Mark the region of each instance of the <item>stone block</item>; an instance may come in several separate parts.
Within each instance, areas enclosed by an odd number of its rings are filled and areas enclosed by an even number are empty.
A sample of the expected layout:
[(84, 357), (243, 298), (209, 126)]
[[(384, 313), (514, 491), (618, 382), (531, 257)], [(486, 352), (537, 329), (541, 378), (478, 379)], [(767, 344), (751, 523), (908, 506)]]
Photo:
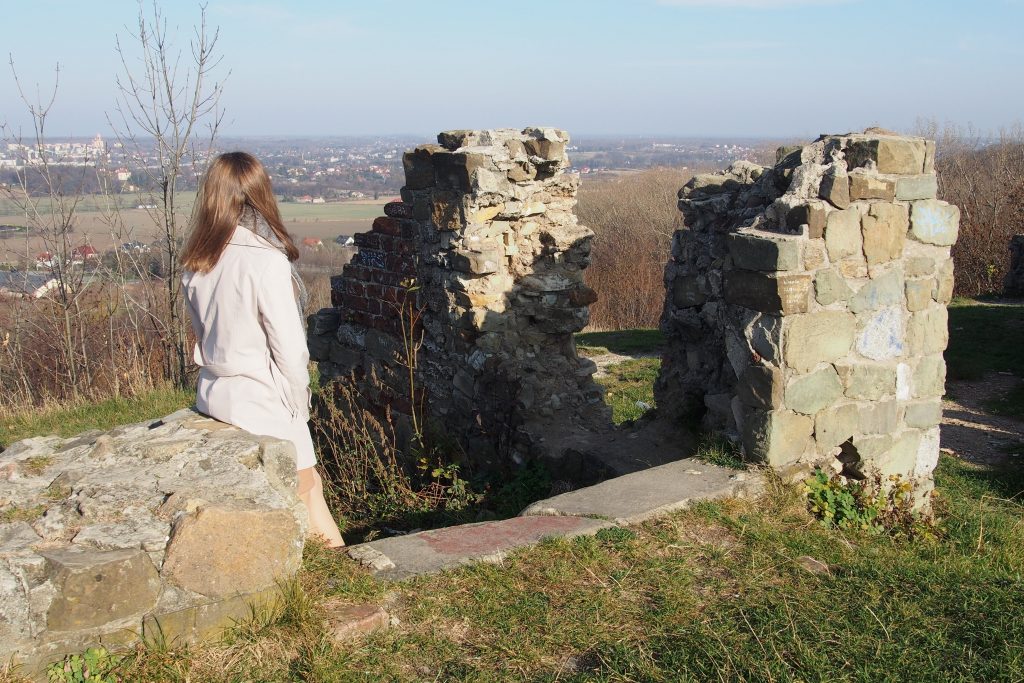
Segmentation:
[(938, 463), (940, 452), (940, 428), (936, 426), (922, 431), (921, 433), (913, 470), (913, 477), (930, 477)]
[(904, 336), (904, 314), (901, 308), (891, 307), (868, 313), (862, 314), (857, 317), (858, 326), (857, 343), (857, 351), (867, 358), (878, 361), (891, 359), (903, 355), (905, 349)]
[(835, 405), (818, 413), (815, 417), (815, 439), (820, 449), (826, 450), (834, 448), (848, 440), (858, 431), (859, 421), (859, 406), (855, 403), (845, 403)]
[(853, 344), (855, 331), (855, 318), (852, 314), (842, 311), (824, 311), (815, 313), (793, 316), (785, 319), (785, 328), (784, 351), (786, 363), (798, 372), (807, 372), (822, 362), (831, 362), (848, 354)]
[(801, 244), (800, 239), (743, 232), (729, 235), (727, 243), (734, 264), (737, 268), (756, 271), (787, 271), (800, 269), (800, 250)]
[(827, 250), (823, 239), (809, 239), (804, 244), (804, 269), (808, 271), (816, 271), (829, 265)]
[(925, 200), (912, 203), (910, 236), (923, 243), (941, 246), (951, 246), (957, 241), (960, 216), (959, 208), (942, 201), (932, 200)]
[(896, 199), (900, 201), (911, 201), (929, 199), (935, 199), (938, 190), (937, 181), (937, 176), (933, 173), (920, 175), (899, 177), (896, 182)]
[(458, 230), (464, 223), (464, 211), (461, 193), (449, 191), (435, 191), (432, 197), (430, 215), (430, 219), (437, 230), (446, 231)]
[(435, 145), (423, 145), (410, 152), (406, 152), (403, 156), (403, 164), (405, 175), (405, 187), (411, 190), (425, 189), (433, 186), (435, 182), (434, 167), (432, 160), (434, 154), (445, 151), (442, 147)]
[(890, 434), (896, 430), (898, 425), (898, 406), (896, 400), (878, 401), (866, 404), (861, 404), (858, 423), (859, 431), (864, 434)]
[(908, 310), (912, 312), (922, 311), (931, 305), (936, 286), (936, 281), (932, 278), (922, 278), (924, 279), (907, 280), (905, 285), (906, 303)]
[(850, 398), (868, 400), (878, 400), (888, 396), (893, 396), (896, 392), (897, 371), (896, 366), (889, 364), (845, 361), (836, 364), (836, 368), (845, 388), (845, 395)]
[(46, 560), (46, 574), (57, 592), (47, 611), (46, 624), (49, 631), (74, 631), (99, 627), (111, 622), (142, 614), (155, 606), (161, 591), (160, 578), (148, 554), (139, 549), (97, 551), (62, 549), (40, 552)]
[(726, 272), (724, 279), (724, 292), (726, 302), (761, 312), (790, 314), (807, 312), (809, 306), (812, 280), (810, 274), (796, 274), (774, 275), (753, 271), (733, 270)]
[(889, 178), (885, 178), (861, 172), (855, 172), (850, 175), (851, 198), (855, 200), (877, 200), (892, 201), (895, 196), (895, 181)]
[(787, 228), (797, 231), (801, 225), (808, 225), (808, 236), (812, 239), (819, 239), (823, 236), (827, 213), (826, 204), (820, 201), (813, 200), (807, 203), (795, 206), (788, 211), (785, 222)]
[(834, 171), (830, 171), (823, 176), (820, 187), (819, 194), (821, 198), (826, 200), (839, 209), (845, 209), (849, 207), (850, 201), (850, 189), (849, 176), (845, 173), (839, 173)]
[(772, 467), (781, 467), (800, 460), (809, 450), (814, 423), (809, 417), (785, 410), (774, 410), (770, 411), (752, 410), (747, 413), (744, 425), (743, 443), (747, 457)]
[(935, 283), (935, 287), (932, 295), (934, 300), (941, 304), (948, 304), (952, 299), (954, 288), (954, 265), (952, 259), (945, 259), (939, 267), (938, 274)]
[(843, 394), (843, 387), (835, 368), (830, 364), (821, 369), (794, 379), (790, 381), (785, 390), (785, 407), (798, 413), (812, 415), (829, 406)]
[(881, 137), (868, 139), (856, 139), (851, 141), (847, 148), (845, 156), (849, 169), (870, 166), (872, 162), (879, 173), (912, 175), (924, 173), (926, 149), (924, 140), (895, 137)]
[(462, 272), (471, 273), (477, 275), (483, 275), (498, 272), (504, 262), (504, 257), (502, 253), (497, 251), (481, 251), (457, 250), (450, 253), (450, 262), (453, 269)]
[(934, 275), (936, 271), (936, 264), (935, 259), (927, 256), (915, 256), (904, 259), (904, 269), (907, 277), (921, 277)]
[(698, 306), (703, 304), (707, 299), (699, 280), (697, 276), (676, 276), (672, 283), (673, 301), (674, 306), (678, 308), (685, 308)]
[(825, 243), (829, 257), (833, 262), (838, 261), (847, 257), (862, 254), (861, 215), (856, 209), (851, 208), (841, 211), (834, 211), (828, 214), (824, 234)]
[(390, 623), (390, 618), (386, 611), (377, 605), (367, 604), (350, 605), (340, 604), (336, 601), (330, 601), (324, 604), (324, 609), (328, 616), (328, 622), (331, 638), (336, 642), (340, 643), (361, 636), (388, 629)]
[(890, 270), (864, 284), (856, 294), (849, 299), (848, 305), (851, 312), (858, 314), (886, 307), (902, 304), (904, 300), (904, 283), (901, 273), (894, 270)]
[(747, 406), (768, 409), (780, 408), (782, 404), (784, 381), (782, 372), (776, 366), (760, 364), (754, 364), (747, 367), (737, 380), (736, 389), (737, 395), (742, 403)]
[(869, 265), (874, 265), (901, 258), (909, 223), (907, 210), (905, 206), (893, 204), (872, 203), (868, 213), (862, 220), (863, 247), (865, 256)]
[(940, 424), (942, 416), (941, 400), (937, 399), (908, 402), (904, 408), (904, 422), (908, 427), (922, 429), (927, 429)]
[(839, 302), (845, 302), (854, 294), (846, 280), (835, 268), (817, 271), (815, 278), (815, 286), (816, 298), (819, 304), (826, 306)]
[(182, 588), (211, 597), (224, 597), (238, 593), (253, 593), (274, 585), (276, 581), (294, 574), (300, 565), (303, 539), (298, 523), (290, 511), (282, 509), (268, 510), (243, 510), (212, 507), (203, 507), (195, 513), (181, 517), (174, 526), (161, 572), (164, 579)]
[(945, 306), (934, 305), (926, 309), (912, 313), (907, 326), (907, 338), (910, 354), (917, 356), (943, 352), (948, 344), (948, 313)]
[(912, 478), (914, 472), (921, 441), (921, 433), (917, 430), (905, 430), (894, 435), (892, 448), (872, 464), (884, 477), (898, 475), (906, 479)]
[(943, 355), (937, 354), (919, 359), (911, 376), (911, 395), (915, 398), (940, 397), (946, 392), (944, 387), (946, 371)]

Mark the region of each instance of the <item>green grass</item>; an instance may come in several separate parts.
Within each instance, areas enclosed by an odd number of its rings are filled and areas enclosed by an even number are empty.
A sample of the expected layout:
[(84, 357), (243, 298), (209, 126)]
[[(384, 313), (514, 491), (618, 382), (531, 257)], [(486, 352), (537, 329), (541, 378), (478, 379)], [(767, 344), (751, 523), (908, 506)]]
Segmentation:
[[(1024, 379), (1024, 356), (1020, 340), (1024, 338), (1024, 304), (1011, 304), (989, 305), (969, 300), (957, 299), (949, 307), (950, 342), (945, 354), (948, 379), (977, 381), (992, 372), (1008, 372)], [(993, 396), (986, 406), (992, 412), (1024, 419), (1024, 386), (1019, 386), (1004, 396)]]
[(626, 361), (609, 366), (605, 375), (595, 380), (606, 388), (605, 402), (611, 407), (613, 422), (619, 424), (640, 418), (647, 410), (637, 402), (654, 407), (653, 385), (660, 369), (661, 361), (657, 358), (641, 358)]
[(585, 355), (594, 355), (608, 352), (625, 355), (633, 355), (643, 353), (655, 353), (661, 350), (665, 342), (664, 335), (658, 329), (636, 329), (606, 332), (596, 332), (582, 333), (575, 335), (578, 350)]
[(193, 404), (195, 399), (194, 392), (167, 388), (154, 390), (145, 394), (130, 398), (116, 398), (70, 406), (50, 408), (31, 409), (0, 415), (0, 448), (5, 448), (14, 442), (31, 437), (55, 434), (65, 438), (81, 432), (96, 429), (106, 430), (118, 425), (132, 423), (162, 416)]
[[(310, 546), (298, 591), (288, 592), (296, 608), (279, 610), (276, 618), (238, 627), (223, 643), (140, 652), (123, 668), (124, 680), (393, 681), (1020, 681), (1024, 676), (1024, 511), (1018, 499), (1024, 484), (1023, 471), (987, 471), (944, 457), (936, 475), (945, 515), (938, 541), (898, 541), (888, 536), (828, 531), (807, 514), (802, 492), (775, 484), (760, 502), (728, 501), (709, 503), (628, 529), (614, 528), (574, 541), (555, 540), (514, 554), (498, 565), (477, 565), (396, 584), (374, 581), (347, 561)], [(322, 621), (329, 615), (318, 606), (334, 596), (350, 602), (386, 602), (399, 623), (386, 632), (340, 644), (332, 642)], [(828, 565), (825, 573), (809, 573), (797, 559), (808, 555)]]

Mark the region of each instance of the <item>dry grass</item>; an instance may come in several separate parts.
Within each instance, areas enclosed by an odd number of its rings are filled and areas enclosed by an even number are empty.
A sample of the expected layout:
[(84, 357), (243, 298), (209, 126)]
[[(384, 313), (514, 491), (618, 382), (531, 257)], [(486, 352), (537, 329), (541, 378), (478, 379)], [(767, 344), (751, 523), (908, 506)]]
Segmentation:
[(590, 307), (590, 330), (613, 330), (658, 326), (664, 300), (663, 272), (669, 255), (672, 232), (679, 227), (681, 219), (676, 203), (677, 193), (689, 177), (689, 173), (678, 169), (658, 168), (614, 179), (582, 184), (579, 194), (578, 214), (581, 222), (595, 231), (591, 264), (586, 273), (587, 283), (599, 294), (599, 300)]

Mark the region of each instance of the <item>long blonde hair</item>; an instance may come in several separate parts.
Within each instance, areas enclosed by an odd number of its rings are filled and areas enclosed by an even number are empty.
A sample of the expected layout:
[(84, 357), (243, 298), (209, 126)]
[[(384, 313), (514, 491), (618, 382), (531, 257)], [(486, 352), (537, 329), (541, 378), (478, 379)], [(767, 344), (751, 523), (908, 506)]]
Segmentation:
[(248, 205), (262, 215), (283, 245), (290, 261), (295, 261), (300, 255), (282, 221), (269, 177), (261, 163), (253, 156), (244, 152), (223, 153), (215, 158), (209, 167), (198, 194), (191, 223), (191, 233), (180, 257), (184, 269), (194, 272), (206, 273), (215, 266), (238, 224), (244, 208)]

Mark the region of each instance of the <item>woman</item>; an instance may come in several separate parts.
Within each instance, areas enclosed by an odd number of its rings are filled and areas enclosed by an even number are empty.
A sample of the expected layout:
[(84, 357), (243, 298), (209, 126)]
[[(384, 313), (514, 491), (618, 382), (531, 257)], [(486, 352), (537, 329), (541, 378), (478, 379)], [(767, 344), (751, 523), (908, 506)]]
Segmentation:
[(345, 545), (324, 500), (322, 481), (315, 468), (316, 459), (308, 426), (309, 402), (308, 352), (301, 313), (305, 290), (292, 263), (298, 258), (298, 251), (282, 223), (269, 177), (258, 159), (244, 152), (220, 154), (211, 164), (197, 198), (191, 234), (182, 254), (184, 295), (197, 341), (193, 357), (200, 368), (197, 390), (197, 410), (258, 435), (266, 435), (293, 442), (297, 455), (298, 493), (309, 511), (310, 533), (322, 535), (331, 548)]

